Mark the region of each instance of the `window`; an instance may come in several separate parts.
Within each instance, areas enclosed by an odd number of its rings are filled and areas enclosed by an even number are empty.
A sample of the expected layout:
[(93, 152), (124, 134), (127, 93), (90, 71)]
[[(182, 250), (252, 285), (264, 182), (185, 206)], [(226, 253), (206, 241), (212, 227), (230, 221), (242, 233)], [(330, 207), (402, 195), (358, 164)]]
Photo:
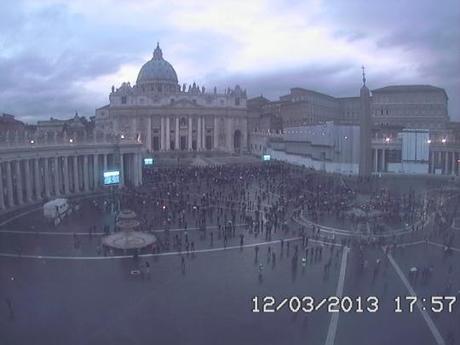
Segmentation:
[(238, 96), (235, 100), (235, 105), (238, 105), (236, 106), (240, 105), (240, 99)]
[(127, 97), (126, 96), (122, 96), (121, 98), (121, 102), (122, 104), (126, 104), (127, 102)]

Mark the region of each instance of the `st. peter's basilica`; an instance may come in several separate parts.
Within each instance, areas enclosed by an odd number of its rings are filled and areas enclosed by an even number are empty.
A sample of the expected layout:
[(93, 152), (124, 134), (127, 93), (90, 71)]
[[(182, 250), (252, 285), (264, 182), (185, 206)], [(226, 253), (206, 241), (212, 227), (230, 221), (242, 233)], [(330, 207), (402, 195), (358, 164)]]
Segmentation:
[(124, 138), (134, 138), (143, 143), (146, 149), (151, 152), (168, 151), (209, 151), (242, 152), (247, 150), (248, 133), (246, 105), (247, 97), (246, 92), (237, 85), (232, 89), (228, 88), (222, 93), (218, 93), (216, 88), (210, 91), (193, 83), (193, 85), (179, 84), (177, 75), (172, 65), (163, 58), (163, 53), (158, 43), (152, 58), (140, 68), (135, 86), (126, 81), (118, 88), (113, 87), (109, 98), (111, 103), (96, 110), (96, 129), (108, 133), (114, 133)]

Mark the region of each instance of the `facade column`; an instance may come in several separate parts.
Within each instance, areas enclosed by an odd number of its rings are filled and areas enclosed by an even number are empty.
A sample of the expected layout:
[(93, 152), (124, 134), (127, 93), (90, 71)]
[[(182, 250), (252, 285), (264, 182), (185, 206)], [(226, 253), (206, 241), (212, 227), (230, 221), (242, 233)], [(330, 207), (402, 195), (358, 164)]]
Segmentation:
[(429, 173), (434, 173), (434, 155), (432, 151), (430, 149), (429, 151)]
[(147, 143), (148, 151), (153, 151), (152, 144), (152, 117), (150, 116), (148, 116), (147, 121), (147, 139), (146, 137)]
[(99, 186), (99, 180), (100, 182), (99, 173), (99, 164), (98, 159), (99, 155), (97, 153), (93, 155), (93, 189), (96, 190)]
[(83, 157), (83, 165), (84, 183), (84, 191), (87, 192), (90, 190), (89, 185), (89, 166), (88, 155), (85, 154)]
[(232, 152), (231, 143), (232, 143), (231, 138), (231, 119), (227, 118), (225, 120), (225, 125), (226, 143), (227, 151)]
[(382, 148), (381, 163), (382, 172), (385, 172), (386, 171), (386, 167), (385, 164), (386, 166), (385, 157), (385, 151), (387, 150), (383, 149)]
[(213, 146), (214, 150), (217, 150), (218, 148), (218, 118), (216, 115), (214, 118), (214, 124), (213, 141), (214, 139)]
[(140, 185), (140, 179), (141, 161), (142, 161), (139, 153), (134, 153), (133, 156), (133, 174), (134, 184), (136, 187)]
[(444, 170), (443, 172), (446, 176), (448, 173), (448, 151), (446, 151), (443, 153), (444, 159)]
[(78, 193), (80, 190), (79, 183), (78, 160), (78, 156), (73, 156), (73, 162), (74, 182), (73, 180), (74, 193)]
[(143, 162), (142, 155), (143, 154), (139, 153), (139, 159), (140, 161), (138, 165), (139, 174), (138, 175), (138, 181), (139, 185), (142, 185), (143, 183)]
[(132, 182), (134, 186), (137, 186), (138, 171), (137, 167), (138, 163), (137, 165), (138, 160), (137, 153), (133, 153), (132, 156), (132, 164), (131, 170), (132, 168), (132, 175), (131, 173), (132, 178)]
[(457, 175), (457, 171), (458, 161), (457, 163), (458, 157), (457, 159), (458, 155), (457, 152), (453, 152), (453, 175)]
[(104, 172), (107, 171), (108, 167), (108, 159), (107, 154), (103, 154), (103, 162)]
[(124, 157), (123, 153), (120, 153), (120, 178), (119, 187), (124, 186), (124, 180), (125, 176), (124, 167)]
[(167, 131), (166, 136), (167, 141), (166, 144), (166, 150), (169, 151), (171, 150), (171, 120), (169, 116), (167, 116), (166, 119), (166, 127)]
[(60, 181), (61, 179), (59, 165), (59, 159), (58, 157), (54, 157), (54, 169), (55, 173), (54, 178), (55, 179), (54, 182), (55, 195), (57, 196), (61, 194), (60, 191)]
[(133, 140), (136, 140), (137, 131), (136, 128), (136, 118), (134, 117), (132, 117), (132, 121), (130, 122), (132, 122), (131, 127), (132, 136)]
[(450, 170), (451, 175), (455, 175), (455, 152), (451, 152), (452, 161), (451, 162), (451, 172)]
[(2, 164), (0, 161), (0, 208), (1, 210), (5, 209), (4, 193), (3, 184), (3, 177), (2, 168)]
[(165, 121), (163, 116), (161, 116), (160, 123), (160, 150), (163, 151), (165, 150)]
[(201, 122), (201, 116), (198, 116), (197, 123), (197, 151), (201, 151), (201, 131), (202, 127)]
[(7, 189), (8, 197), (8, 206), (11, 207), (14, 205), (14, 200), (13, 195), (14, 189), (13, 191), (12, 174), (11, 169), (12, 169), (11, 165), (12, 163), (11, 161), (7, 161), (6, 164)]
[(35, 188), (35, 198), (36, 200), (40, 200), (42, 196), (41, 191), (41, 180), (39, 162), (40, 159), (39, 158), (35, 158), (34, 161), (34, 168)]
[(192, 151), (192, 116), (189, 115), (188, 120), (188, 150), (191, 151)]
[(374, 172), (377, 173), (378, 171), (378, 150), (377, 148), (373, 150), (374, 152)]
[(70, 193), (69, 188), (69, 175), (68, 162), (68, 158), (69, 157), (65, 156), (63, 158), (63, 170), (64, 188), (64, 194), (66, 195)]
[(175, 150), (180, 150), (180, 146), (179, 139), (180, 141), (179, 130), (179, 118), (180, 117), (176, 116), (175, 121)]
[(201, 135), (202, 139), (201, 140), (204, 152), (206, 149), (206, 119), (203, 115), (202, 123), (203, 129), (201, 131)]
[(48, 199), (49, 198), (51, 194), (50, 191), (50, 180), (49, 163), (48, 158), (44, 158), (44, 169), (45, 191), (45, 195)]
[(16, 183), (17, 197), (18, 205), (23, 204), (23, 194), (22, 175), (20, 163), (20, 160), (17, 160), (16, 163)]

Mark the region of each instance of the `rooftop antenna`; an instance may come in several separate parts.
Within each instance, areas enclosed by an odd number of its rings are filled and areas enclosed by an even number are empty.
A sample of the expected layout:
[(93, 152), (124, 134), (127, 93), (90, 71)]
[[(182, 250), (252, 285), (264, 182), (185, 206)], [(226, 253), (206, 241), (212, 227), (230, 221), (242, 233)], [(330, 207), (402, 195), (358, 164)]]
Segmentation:
[(365, 69), (364, 65), (360, 68), (362, 68), (362, 76), (363, 86), (367, 85), (366, 84)]

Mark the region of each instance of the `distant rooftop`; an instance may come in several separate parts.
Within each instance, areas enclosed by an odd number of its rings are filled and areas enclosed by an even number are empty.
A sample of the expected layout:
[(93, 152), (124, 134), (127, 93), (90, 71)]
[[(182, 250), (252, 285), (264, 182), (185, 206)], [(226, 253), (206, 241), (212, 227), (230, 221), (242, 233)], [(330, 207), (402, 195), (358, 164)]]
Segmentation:
[(388, 86), (372, 90), (372, 92), (407, 92), (428, 91), (439, 91), (443, 92), (446, 96), (447, 98), (447, 95), (444, 89), (430, 85), (394, 85), (392, 86)]

